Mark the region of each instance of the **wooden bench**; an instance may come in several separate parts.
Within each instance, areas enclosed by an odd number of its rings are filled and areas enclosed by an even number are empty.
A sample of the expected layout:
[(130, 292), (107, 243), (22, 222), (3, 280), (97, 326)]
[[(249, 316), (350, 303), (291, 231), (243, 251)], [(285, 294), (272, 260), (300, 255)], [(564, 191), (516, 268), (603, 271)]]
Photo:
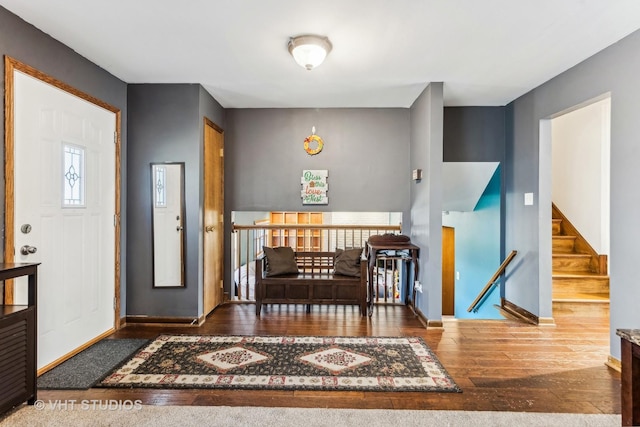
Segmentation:
[(256, 314), (260, 315), (262, 304), (307, 304), (307, 312), (312, 304), (359, 305), (363, 316), (367, 316), (367, 258), (362, 258), (360, 262), (360, 277), (354, 277), (334, 274), (334, 252), (294, 252), (300, 273), (266, 277), (266, 258), (262, 256), (256, 259)]

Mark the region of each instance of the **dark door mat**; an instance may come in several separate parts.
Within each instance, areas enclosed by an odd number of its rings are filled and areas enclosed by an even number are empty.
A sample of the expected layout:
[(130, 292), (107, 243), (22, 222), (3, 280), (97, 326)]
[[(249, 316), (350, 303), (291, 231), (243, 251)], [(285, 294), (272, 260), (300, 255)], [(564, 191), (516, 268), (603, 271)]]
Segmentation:
[(149, 341), (145, 339), (103, 339), (37, 378), (37, 388), (45, 390), (52, 389), (89, 389), (103, 377)]

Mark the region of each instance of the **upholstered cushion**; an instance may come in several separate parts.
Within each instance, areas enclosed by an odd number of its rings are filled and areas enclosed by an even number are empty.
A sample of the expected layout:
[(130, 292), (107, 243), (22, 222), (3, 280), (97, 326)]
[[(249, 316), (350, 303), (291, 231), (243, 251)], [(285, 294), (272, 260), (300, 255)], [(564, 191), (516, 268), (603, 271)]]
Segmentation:
[(362, 253), (362, 248), (355, 248), (346, 250), (338, 249), (335, 250), (334, 265), (334, 273), (337, 274), (356, 277), (360, 277), (360, 260)]
[(263, 247), (263, 250), (266, 257), (266, 276), (274, 276), (286, 274), (293, 274), (298, 273), (298, 269), (295, 258), (294, 252), (291, 247), (277, 247), (273, 248), (269, 247)]

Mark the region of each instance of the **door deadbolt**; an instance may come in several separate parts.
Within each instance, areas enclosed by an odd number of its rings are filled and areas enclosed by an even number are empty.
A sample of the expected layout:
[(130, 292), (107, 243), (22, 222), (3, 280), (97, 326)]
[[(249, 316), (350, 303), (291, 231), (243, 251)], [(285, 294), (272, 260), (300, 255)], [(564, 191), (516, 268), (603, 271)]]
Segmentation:
[(32, 230), (32, 226), (29, 224), (23, 224), (20, 228), (21, 232), (24, 234), (28, 234)]

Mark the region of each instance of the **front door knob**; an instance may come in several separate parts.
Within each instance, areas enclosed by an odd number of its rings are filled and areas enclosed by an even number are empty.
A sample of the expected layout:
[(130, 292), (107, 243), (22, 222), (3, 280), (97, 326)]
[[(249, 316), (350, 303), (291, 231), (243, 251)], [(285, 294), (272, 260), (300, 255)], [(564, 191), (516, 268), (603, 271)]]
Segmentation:
[(21, 247), (20, 251), (22, 255), (26, 255), (33, 254), (37, 252), (37, 248), (33, 246), (25, 245)]

